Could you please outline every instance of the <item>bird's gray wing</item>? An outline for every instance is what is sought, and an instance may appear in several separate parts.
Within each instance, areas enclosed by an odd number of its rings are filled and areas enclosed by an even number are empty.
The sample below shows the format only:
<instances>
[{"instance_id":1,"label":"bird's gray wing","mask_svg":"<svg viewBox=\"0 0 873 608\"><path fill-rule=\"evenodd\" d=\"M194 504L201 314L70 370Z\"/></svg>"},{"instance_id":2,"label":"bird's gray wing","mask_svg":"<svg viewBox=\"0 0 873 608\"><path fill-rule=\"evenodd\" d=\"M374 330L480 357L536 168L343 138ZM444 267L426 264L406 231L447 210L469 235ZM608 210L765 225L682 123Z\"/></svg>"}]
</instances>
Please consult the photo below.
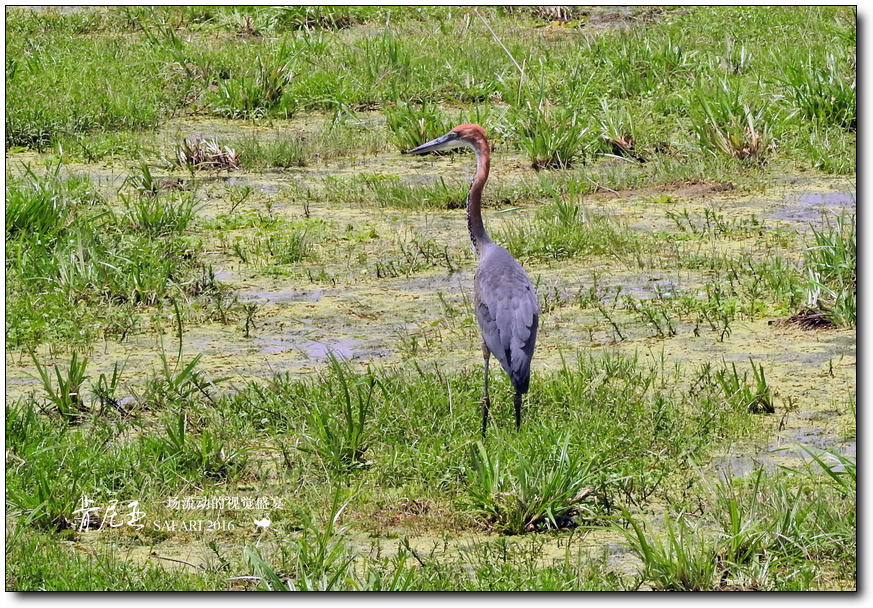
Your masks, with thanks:
<instances>
[{"instance_id":1,"label":"bird's gray wing","mask_svg":"<svg viewBox=\"0 0 873 608\"><path fill-rule=\"evenodd\" d=\"M504 370L510 377L517 391L526 392L529 381L530 365L534 348L540 311L532 283L518 262L507 251L503 250L482 260L476 274L475 287L475 302L477 318L486 346L496 356Z\"/></svg>"}]
</instances>

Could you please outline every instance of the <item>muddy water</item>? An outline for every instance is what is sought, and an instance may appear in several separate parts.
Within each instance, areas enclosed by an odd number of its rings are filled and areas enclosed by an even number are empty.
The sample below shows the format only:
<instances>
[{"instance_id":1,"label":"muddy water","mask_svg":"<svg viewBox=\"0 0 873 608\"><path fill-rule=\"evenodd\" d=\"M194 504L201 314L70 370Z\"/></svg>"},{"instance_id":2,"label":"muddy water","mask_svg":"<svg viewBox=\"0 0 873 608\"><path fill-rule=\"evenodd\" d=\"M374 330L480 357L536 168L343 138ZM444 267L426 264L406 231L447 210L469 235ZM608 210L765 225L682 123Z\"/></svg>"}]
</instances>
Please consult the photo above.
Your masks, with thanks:
<instances>
[{"instance_id":1,"label":"muddy water","mask_svg":"<svg viewBox=\"0 0 873 608\"><path fill-rule=\"evenodd\" d=\"M534 560L539 567L560 566L565 563L578 564L604 558L611 568L625 574L633 575L641 570L641 561L626 548L620 534L606 530L578 530L573 532L533 537L503 537L473 532L433 534L424 533L403 535L411 549L430 563L468 565L482 562L482 545L493 545L492 553L505 550L509 556L523 554ZM221 556L233 564L231 570L237 577L254 574L247 571L240 543L194 534L154 544L143 545L120 536L109 542L115 557L138 564L150 563L159 565L168 571L185 570L192 572L198 569L219 566L215 551L206 544L210 542ZM334 539L356 558L351 566L360 580L365 578L363 568L369 559L387 560L405 550L401 539L386 539L365 534L351 533ZM279 558L273 559L283 545L294 544L300 533L287 533L281 529L272 529L269 533L251 536L248 543L278 569ZM94 530L80 533L76 543L84 549L105 552L107 548L107 532ZM233 584L238 588L256 588L258 581L240 581Z\"/></svg>"}]
</instances>

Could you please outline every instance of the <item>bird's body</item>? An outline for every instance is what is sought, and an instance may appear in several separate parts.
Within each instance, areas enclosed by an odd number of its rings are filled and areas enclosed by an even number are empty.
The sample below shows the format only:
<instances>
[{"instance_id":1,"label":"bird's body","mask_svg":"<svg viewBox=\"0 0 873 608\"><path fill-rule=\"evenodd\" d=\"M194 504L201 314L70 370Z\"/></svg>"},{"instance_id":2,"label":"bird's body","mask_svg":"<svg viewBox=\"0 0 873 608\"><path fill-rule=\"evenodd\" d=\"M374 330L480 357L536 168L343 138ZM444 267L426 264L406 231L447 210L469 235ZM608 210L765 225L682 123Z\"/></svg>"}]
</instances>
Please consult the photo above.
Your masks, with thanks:
<instances>
[{"instance_id":1,"label":"bird's body","mask_svg":"<svg viewBox=\"0 0 873 608\"><path fill-rule=\"evenodd\" d=\"M473 148L477 158L477 170L471 185L466 206L469 235L480 261L474 276L474 307L483 340L483 353L485 361L484 392L482 403L482 433L486 432L490 400L488 390L489 355L494 354L509 377L515 391L515 405L516 425L520 428L522 396L529 388L531 362L534 350L540 311L533 285L523 268L506 249L492 242L484 228L481 213L481 196L490 168L490 150L482 127L469 124L456 127L446 135L409 151L409 153L421 153L461 146Z\"/></svg>"},{"instance_id":2,"label":"bird's body","mask_svg":"<svg viewBox=\"0 0 873 608\"><path fill-rule=\"evenodd\" d=\"M528 391L531 363L538 325L539 309L532 283L523 269L507 250L492 243L482 255L474 277L474 300L475 312L484 342L490 352L496 356L504 370L510 377L513 386L521 395Z\"/></svg>"}]
</instances>

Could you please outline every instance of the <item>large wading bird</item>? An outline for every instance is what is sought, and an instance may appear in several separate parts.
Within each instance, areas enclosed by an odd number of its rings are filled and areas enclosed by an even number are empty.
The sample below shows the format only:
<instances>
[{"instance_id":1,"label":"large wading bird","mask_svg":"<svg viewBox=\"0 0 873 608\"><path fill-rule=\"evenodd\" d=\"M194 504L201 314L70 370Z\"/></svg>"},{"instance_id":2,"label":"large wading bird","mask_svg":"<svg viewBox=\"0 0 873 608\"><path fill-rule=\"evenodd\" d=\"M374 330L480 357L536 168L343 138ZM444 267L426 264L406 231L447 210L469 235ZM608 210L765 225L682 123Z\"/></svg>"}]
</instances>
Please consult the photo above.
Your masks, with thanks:
<instances>
[{"instance_id":1,"label":"large wading bird","mask_svg":"<svg viewBox=\"0 0 873 608\"><path fill-rule=\"evenodd\" d=\"M486 432L490 403L488 388L489 355L494 354L509 377L515 390L515 408L516 428L521 426L522 397L529 389L531 362L535 346L540 310L532 282L520 264L508 251L491 240L484 227L481 211L482 193L488 178L490 167L490 149L483 129L477 124L465 124L455 128L447 134L408 151L407 154L419 154L459 147L470 147L476 155L477 167L467 198L466 207L468 231L479 261L474 277L474 307L483 340L482 348L484 357L484 392L482 402L482 434Z\"/></svg>"}]
</instances>

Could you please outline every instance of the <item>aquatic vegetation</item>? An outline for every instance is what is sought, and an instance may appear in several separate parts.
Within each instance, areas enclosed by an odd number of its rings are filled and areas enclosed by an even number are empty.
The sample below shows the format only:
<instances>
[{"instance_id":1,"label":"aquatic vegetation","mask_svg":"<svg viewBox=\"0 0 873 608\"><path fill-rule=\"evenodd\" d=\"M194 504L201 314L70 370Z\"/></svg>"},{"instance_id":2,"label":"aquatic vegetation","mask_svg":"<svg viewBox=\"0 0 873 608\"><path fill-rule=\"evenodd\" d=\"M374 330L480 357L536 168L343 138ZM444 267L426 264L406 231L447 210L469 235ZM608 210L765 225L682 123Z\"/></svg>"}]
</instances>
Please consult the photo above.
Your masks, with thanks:
<instances>
[{"instance_id":1,"label":"aquatic vegetation","mask_svg":"<svg viewBox=\"0 0 873 608\"><path fill-rule=\"evenodd\" d=\"M436 105L425 100L418 106L408 103L398 101L392 106L387 106L382 110L386 118L386 123L392 134L392 139L399 150L404 152L432 140L452 129L455 124Z\"/></svg>"},{"instance_id":2,"label":"aquatic vegetation","mask_svg":"<svg viewBox=\"0 0 873 608\"><path fill-rule=\"evenodd\" d=\"M855 11L850 7L286 7L163 6L6 9L6 584L8 590L628 590L632 589L829 590L857 588L856 439ZM485 196L490 234L525 265L543 313L523 427L516 431L510 412L496 410L487 439L480 439L482 367L472 288L475 258L466 234L467 179L451 177L475 161L465 153L409 160L401 152L467 121L485 126L496 162ZM493 374L489 386L498 410L513 389L504 374Z\"/></svg>"},{"instance_id":3,"label":"aquatic vegetation","mask_svg":"<svg viewBox=\"0 0 873 608\"><path fill-rule=\"evenodd\" d=\"M772 129L763 115L763 108L756 110L752 109L745 94L725 79L712 89L698 91L691 107L692 128L698 138L698 145L703 149L727 156L731 156L748 163L762 163L773 147Z\"/></svg>"},{"instance_id":4,"label":"aquatic vegetation","mask_svg":"<svg viewBox=\"0 0 873 608\"><path fill-rule=\"evenodd\" d=\"M804 251L805 265L805 307L822 313L827 320L837 325L846 326L855 326L857 319L857 261L855 216L842 214L832 222L829 218L821 229L812 228L814 242Z\"/></svg>"},{"instance_id":5,"label":"aquatic vegetation","mask_svg":"<svg viewBox=\"0 0 873 608\"><path fill-rule=\"evenodd\" d=\"M203 140L199 138L189 138L185 137L176 145L174 161L178 166L187 168L191 170L218 170L222 169L229 170L239 168L239 154L227 146L222 146L212 140Z\"/></svg>"}]
</instances>

